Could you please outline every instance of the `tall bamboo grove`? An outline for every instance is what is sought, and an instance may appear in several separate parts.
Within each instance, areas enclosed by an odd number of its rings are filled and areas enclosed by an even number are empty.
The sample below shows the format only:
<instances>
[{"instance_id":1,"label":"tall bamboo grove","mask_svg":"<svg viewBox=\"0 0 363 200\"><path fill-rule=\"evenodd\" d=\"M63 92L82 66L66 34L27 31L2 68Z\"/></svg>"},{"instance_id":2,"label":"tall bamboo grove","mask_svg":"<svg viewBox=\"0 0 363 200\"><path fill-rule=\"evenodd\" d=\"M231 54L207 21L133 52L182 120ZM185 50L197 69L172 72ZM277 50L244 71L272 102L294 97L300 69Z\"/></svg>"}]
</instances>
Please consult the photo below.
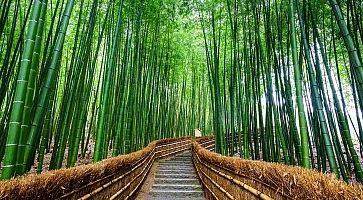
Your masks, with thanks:
<instances>
[{"instance_id":1,"label":"tall bamboo grove","mask_svg":"<svg viewBox=\"0 0 363 200\"><path fill-rule=\"evenodd\" d=\"M24 174L35 168L38 174L45 170L79 165L86 159L96 161L142 149L152 140L193 135L196 128L200 128L204 135L214 134L216 142L216 151L224 155L300 166L334 174L337 179L363 182L362 160L363 156L363 68L362 64L363 36L363 6L360 0L335 1L303 0L260 0L256 1L236 0L78 0L2 0L0 4L0 143L1 180Z\"/></svg>"}]
</instances>

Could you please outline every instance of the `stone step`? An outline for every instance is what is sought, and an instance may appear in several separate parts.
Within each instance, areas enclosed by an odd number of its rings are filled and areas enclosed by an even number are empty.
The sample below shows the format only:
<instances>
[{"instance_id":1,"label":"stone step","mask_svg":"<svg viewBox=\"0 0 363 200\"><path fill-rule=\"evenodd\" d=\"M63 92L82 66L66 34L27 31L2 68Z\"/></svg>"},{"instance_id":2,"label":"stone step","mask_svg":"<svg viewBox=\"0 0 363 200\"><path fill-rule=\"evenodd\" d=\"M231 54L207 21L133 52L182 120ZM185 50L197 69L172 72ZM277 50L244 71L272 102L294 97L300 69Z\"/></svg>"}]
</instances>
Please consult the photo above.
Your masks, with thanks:
<instances>
[{"instance_id":1,"label":"stone step","mask_svg":"<svg viewBox=\"0 0 363 200\"><path fill-rule=\"evenodd\" d=\"M193 170L187 169L159 169L157 173L158 174L169 174L173 173L174 174L195 174L194 168Z\"/></svg>"},{"instance_id":2,"label":"stone step","mask_svg":"<svg viewBox=\"0 0 363 200\"><path fill-rule=\"evenodd\" d=\"M155 178L168 178L183 179L188 178L186 179L190 178L188 179L195 178L196 180L197 176L195 173L183 174L166 173L157 173L155 176Z\"/></svg>"},{"instance_id":3,"label":"stone step","mask_svg":"<svg viewBox=\"0 0 363 200\"><path fill-rule=\"evenodd\" d=\"M167 160L163 161L159 161L159 163L175 163L188 164L192 164L193 163L192 160Z\"/></svg>"},{"instance_id":4,"label":"stone step","mask_svg":"<svg viewBox=\"0 0 363 200\"><path fill-rule=\"evenodd\" d=\"M172 159L175 158L191 158L192 156L192 154L181 154L183 155L178 155L172 158Z\"/></svg>"},{"instance_id":5,"label":"stone step","mask_svg":"<svg viewBox=\"0 0 363 200\"><path fill-rule=\"evenodd\" d=\"M167 161L160 161L159 164L172 164L187 165L192 165L193 163L191 160L189 161L190 160L186 161L171 160Z\"/></svg>"},{"instance_id":6,"label":"stone step","mask_svg":"<svg viewBox=\"0 0 363 200\"><path fill-rule=\"evenodd\" d=\"M186 185L190 185L199 184L199 180L194 178L178 178L180 179L172 178L155 178L154 183L155 184L169 184Z\"/></svg>"},{"instance_id":7,"label":"stone step","mask_svg":"<svg viewBox=\"0 0 363 200\"><path fill-rule=\"evenodd\" d=\"M150 196L152 197L156 197L165 199L175 199L179 198L186 199L193 199L198 198L203 199L203 191L184 191L174 190L176 191L170 190L166 191L162 190L154 190L150 192Z\"/></svg>"},{"instance_id":8,"label":"stone step","mask_svg":"<svg viewBox=\"0 0 363 200\"><path fill-rule=\"evenodd\" d=\"M160 165L162 166L158 166L159 171L160 170L169 169L186 170L194 171L194 167L192 166L176 165Z\"/></svg>"},{"instance_id":9,"label":"stone step","mask_svg":"<svg viewBox=\"0 0 363 200\"><path fill-rule=\"evenodd\" d=\"M189 155L176 156L172 158L170 159L191 159L192 155L191 154Z\"/></svg>"},{"instance_id":10,"label":"stone step","mask_svg":"<svg viewBox=\"0 0 363 200\"><path fill-rule=\"evenodd\" d=\"M186 164L189 163L193 163L191 159L186 160L182 160L179 159L175 160L171 160L163 161L159 161L159 163L168 163L173 162L186 163Z\"/></svg>"},{"instance_id":11,"label":"stone step","mask_svg":"<svg viewBox=\"0 0 363 200\"><path fill-rule=\"evenodd\" d=\"M202 189L201 185L197 184L198 185L188 185L170 184L154 184L152 187L152 191L156 190L157 191L161 191L159 190L166 191L181 191L179 192L188 191L202 191Z\"/></svg>"},{"instance_id":12,"label":"stone step","mask_svg":"<svg viewBox=\"0 0 363 200\"><path fill-rule=\"evenodd\" d=\"M158 166L161 167L166 167L164 168L171 167L169 168L178 167L184 167L193 168L193 164L188 164L172 163L159 163Z\"/></svg>"},{"instance_id":13,"label":"stone step","mask_svg":"<svg viewBox=\"0 0 363 200\"><path fill-rule=\"evenodd\" d=\"M175 159L171 160L163 160L159 161L159 163L168 162L192 162L192 160L190 159Z\"/></svg>"},{"instance_id":14,"label":"stone step","mask_svg":"<svg viewBox=\"0 0 363 200\"><path fill-rule=\"evenodd\" d=\"M148 200L204 200L202 187L199 182L196 172L193 165L192 155L190 151L175 156L175 157L159 160L157 170L155 174L154 183L149 194Z\"/></svg>"},{"instance_id":15,"label":"stone step","mask_svg":"<svg viewBox=\"0 0 363 200\"><path fill-rule=\"evenodd\" d=\"M177 198L172 196L170 197L149 197L145 200L206 200L202 197L187 197L189 198L181 197Z\"/></svg>"},{"instance_id":16,"label":"stone step","mask_svg":"<svg viewBox=\"0 0 363 200\"><path fill-rule=\"evenodd\" d=\"M179 161L188 160L192 160L192 158L188 156L189 157L176 157L169 159L163 160L161 161L175 160L181 160Z\"/></svg>"},{"instance_id":17,"label":"stone step","mask_svg":"<svg viewBox=\"0 0 363 200\"><path fill-rule=\"evenodd\" d=\"M169 159L191 159L192 157L192 155L186 155L184 156L177 156Z\"/></svg>"}]
</instances>

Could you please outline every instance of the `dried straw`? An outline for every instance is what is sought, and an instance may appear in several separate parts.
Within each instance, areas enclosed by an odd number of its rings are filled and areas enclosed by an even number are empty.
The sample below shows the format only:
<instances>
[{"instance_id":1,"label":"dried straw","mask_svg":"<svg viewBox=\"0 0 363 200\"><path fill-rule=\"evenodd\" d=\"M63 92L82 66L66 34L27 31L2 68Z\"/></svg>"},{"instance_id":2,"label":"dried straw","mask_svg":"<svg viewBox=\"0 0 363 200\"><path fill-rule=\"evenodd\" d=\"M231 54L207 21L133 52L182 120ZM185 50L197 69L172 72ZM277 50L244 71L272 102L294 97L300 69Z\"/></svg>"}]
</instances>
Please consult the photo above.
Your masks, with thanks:
<instances>
[{"instance_id":1,"label":"dried straw","mask_svg":"<svg viewBox=\"0 0 363 200\"><path fill-rule=\"evenodd\" d=\"M289 166L281 164L258 161L245 160L234 157L225 157L213 152L208 151L196 142L193 142L193 150L199 157L203 163L219 167L219 171L229 172L233 172L238 179L243 180L249 179L249 184L255 184L250 186L265 192L273 188L276 195L272 198L280 199L282 194L283 194L294 199L363 199L363 186L360 184L352 183L348 184L335 178L331 175L322 173L314 170L309 170L296 166ZM224 188L230 187L230 183L228 184L225 180ZM259 183L264 183L264 185Z\"/></svg>"}]
</instances>

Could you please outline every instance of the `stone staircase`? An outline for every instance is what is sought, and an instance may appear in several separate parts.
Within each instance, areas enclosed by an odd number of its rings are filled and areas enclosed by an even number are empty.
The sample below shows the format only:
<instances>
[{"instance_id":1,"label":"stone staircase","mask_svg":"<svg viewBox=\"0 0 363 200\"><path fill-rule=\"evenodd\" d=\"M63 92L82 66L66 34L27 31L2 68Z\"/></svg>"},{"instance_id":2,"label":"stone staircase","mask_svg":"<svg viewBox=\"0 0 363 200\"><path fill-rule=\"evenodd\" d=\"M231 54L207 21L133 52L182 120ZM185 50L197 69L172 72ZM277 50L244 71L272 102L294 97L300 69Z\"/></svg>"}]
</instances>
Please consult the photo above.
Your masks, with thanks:
<instances>
[{"instance_id":1,"label":"stone staircase","mask_svg":"<svg viewBox=\"0 0 363 200\"><path fill-rule=\"evenodd\" d=\"M192 163L191 152L189 151L184 153L179 154L172 158L159 161L158 169L155 175L154 183L147 199L150 200L204 200L202 188L197 177L197 175Z\"/></svg>"}]
</instances>

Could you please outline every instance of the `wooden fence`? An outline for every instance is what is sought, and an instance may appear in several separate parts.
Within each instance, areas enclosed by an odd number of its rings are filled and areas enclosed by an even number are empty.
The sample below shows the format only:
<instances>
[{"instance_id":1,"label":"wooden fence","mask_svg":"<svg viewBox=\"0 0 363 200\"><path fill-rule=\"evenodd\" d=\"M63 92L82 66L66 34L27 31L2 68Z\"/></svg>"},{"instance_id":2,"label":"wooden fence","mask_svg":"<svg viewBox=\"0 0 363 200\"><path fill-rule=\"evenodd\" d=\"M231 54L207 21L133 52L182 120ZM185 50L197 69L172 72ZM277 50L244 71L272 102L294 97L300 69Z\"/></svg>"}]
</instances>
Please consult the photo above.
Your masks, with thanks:
<instances>
[{"instance_id":1,"label":"wooden fence","mask_svg":"<svg viewBox=\"0 0 363 200\"><path fill-rule=\"evenodd\" d=\"M281 164L258 161L244 160L237 157L226 157L210 151L204 147L210 147L211 138L200 138L192 143L192 150L193 162L202 185L207 199L217 199L230 200L234 199L238 200L243 199L263 199L267 200L274 199L363 199L363 186L359 184L348 184L335 178L331 175L327 175L313 170L307 170L300 167L288 166Z\"/></svg>"},{"instance_id":2,"label":"wooden fence","mask_svg":"<svg viewBox=\"0 0 363 200\"><path fill-rule=\"evenodd\" d=\"M158 159L168 157L191 148L191 137L182 137L184 138L167 139L155 141L149 144L148 146L141 150L127 155L123 155L93 164L85 165L72 168L50 171L40 175L31 175L14 179L13 180L0 182L0 199L79 199L83 200L92 199L133 199L136 195L138 190L147 176L151 168L154 161Z\"/></svg>"}]
</instances>

